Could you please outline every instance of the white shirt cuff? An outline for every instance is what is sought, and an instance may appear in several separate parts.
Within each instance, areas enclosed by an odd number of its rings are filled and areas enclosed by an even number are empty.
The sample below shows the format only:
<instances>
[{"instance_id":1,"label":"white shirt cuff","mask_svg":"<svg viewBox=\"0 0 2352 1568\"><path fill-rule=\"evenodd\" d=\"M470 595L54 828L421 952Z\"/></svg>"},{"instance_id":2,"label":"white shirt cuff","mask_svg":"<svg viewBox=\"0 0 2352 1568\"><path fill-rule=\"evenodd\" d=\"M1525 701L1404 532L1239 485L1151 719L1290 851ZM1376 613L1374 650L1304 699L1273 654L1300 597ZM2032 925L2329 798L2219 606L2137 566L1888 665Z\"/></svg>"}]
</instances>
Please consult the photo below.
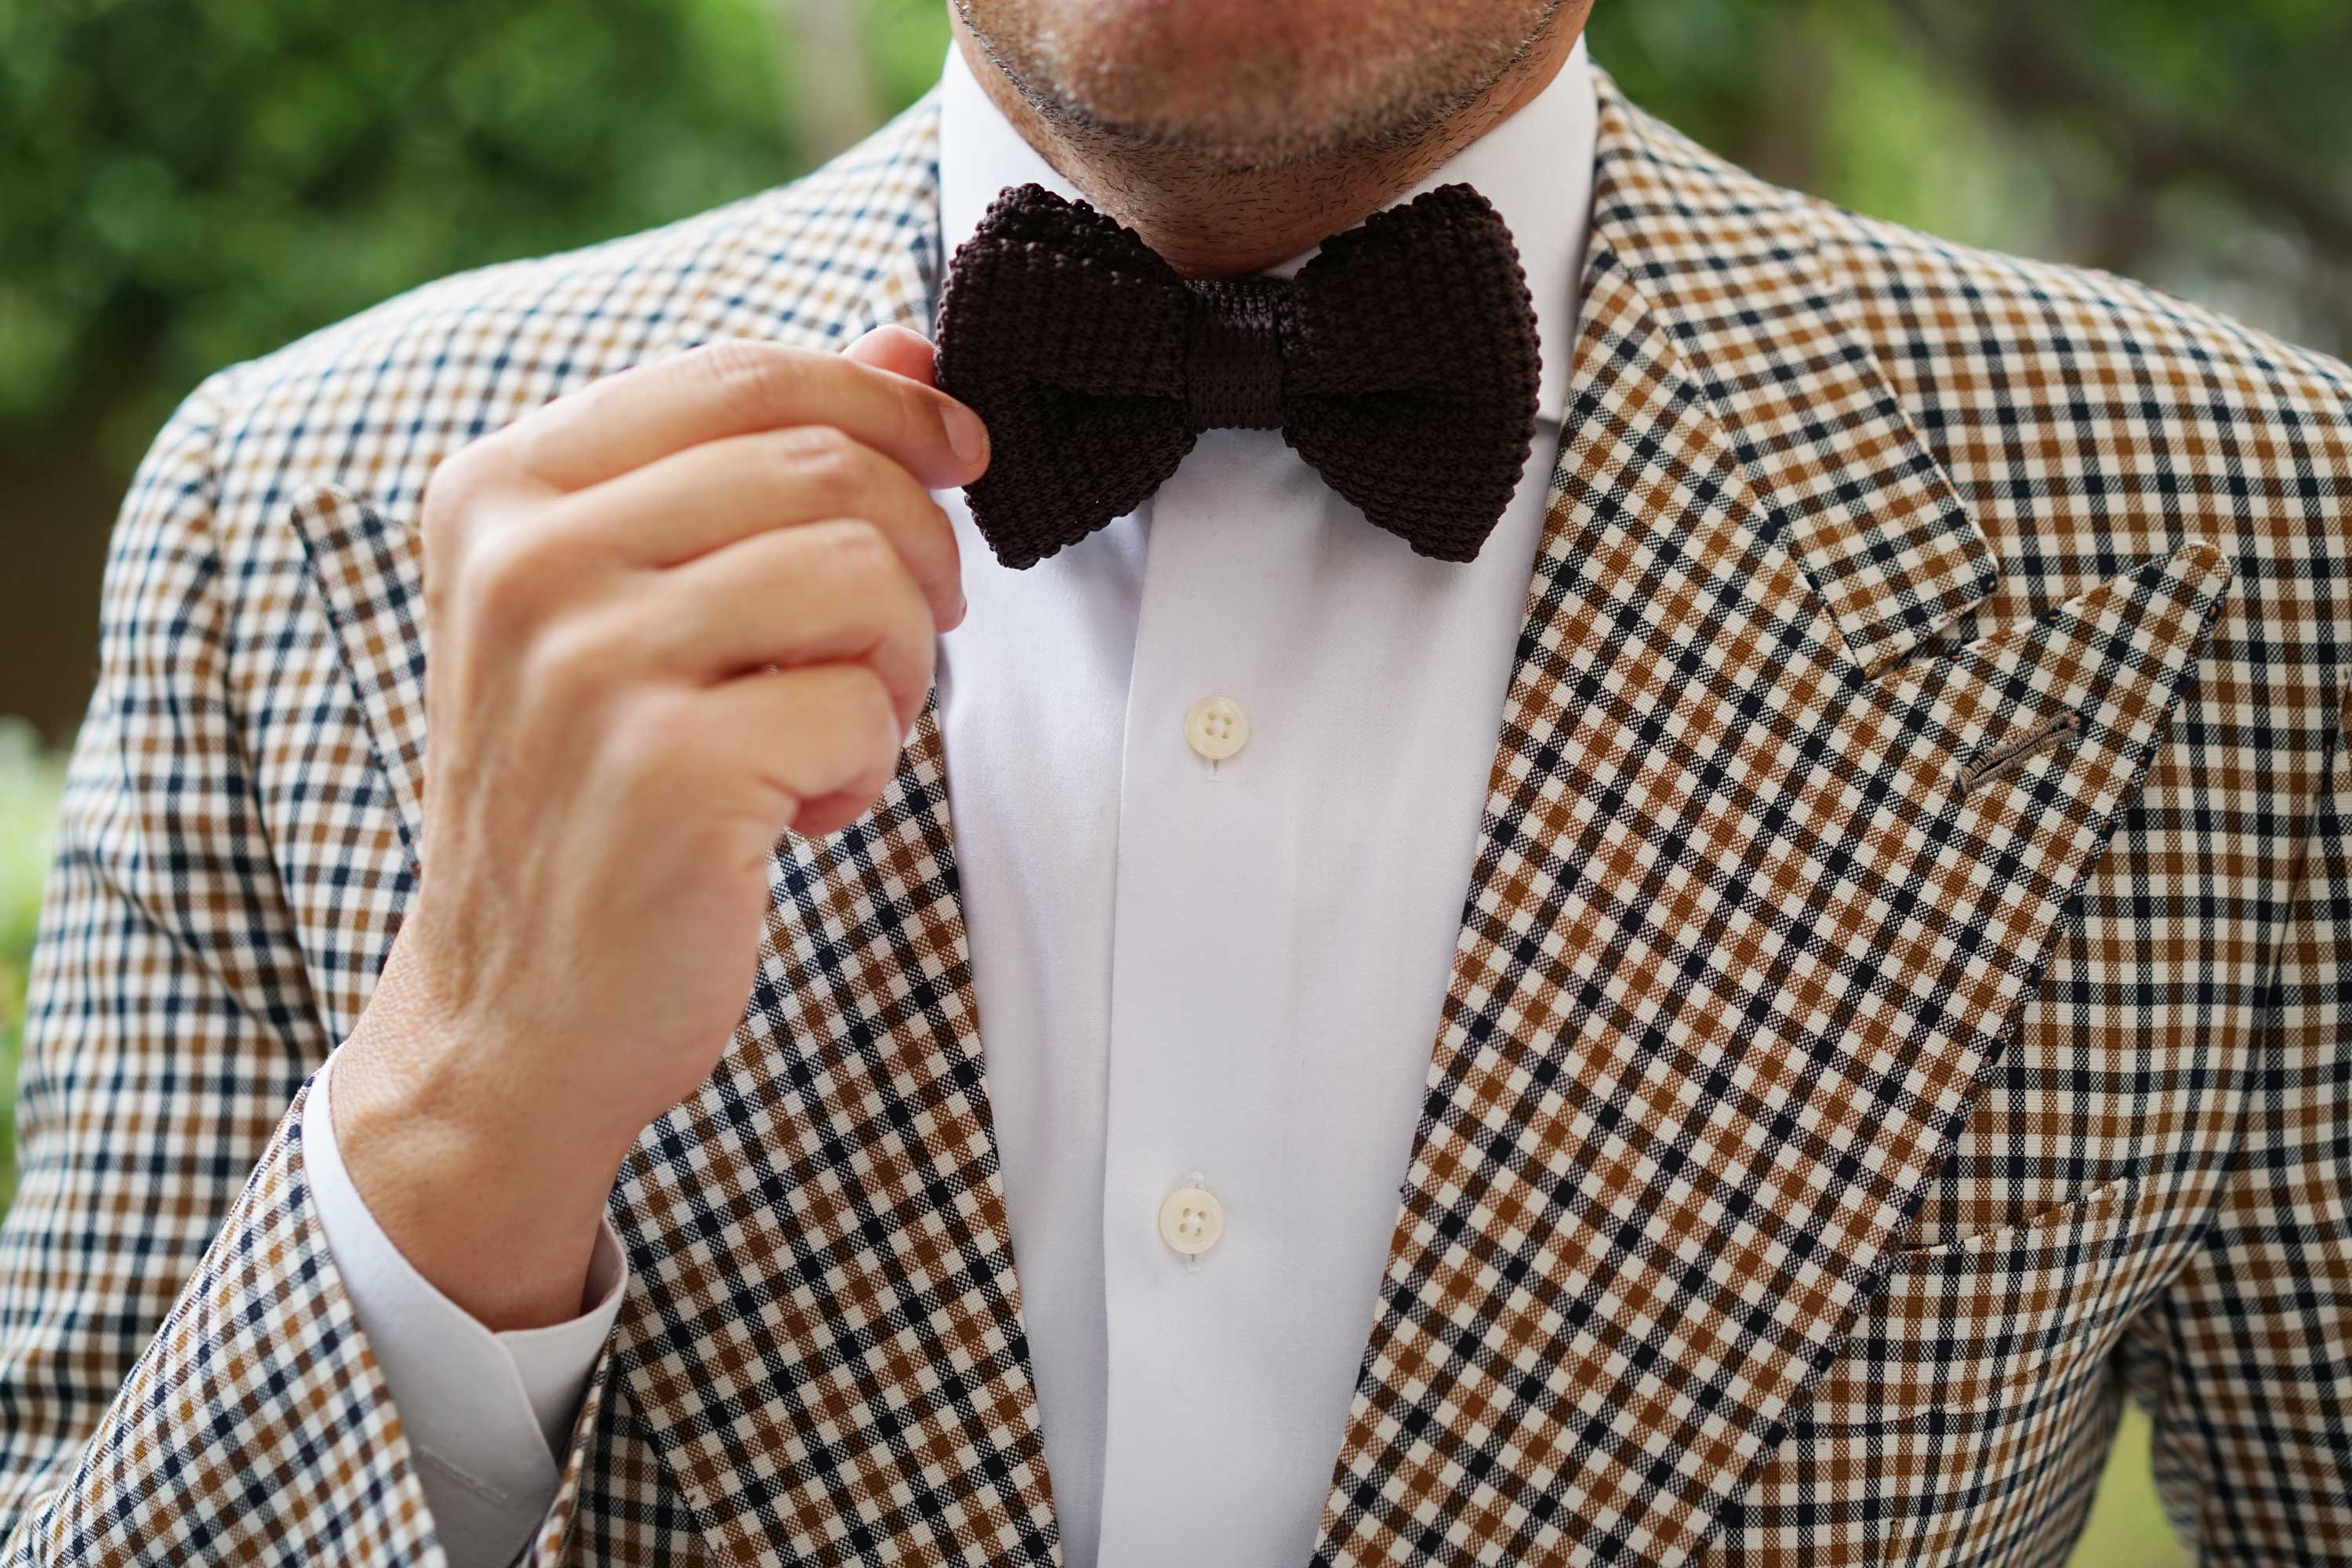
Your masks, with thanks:
<instances>
[{"instance_id":1,"label":"white shirt cuff","mask_svg":"<svg viewBox=\"0 0 2352 1568\"><path fill-rule=\"evenodd\" d=\"M378 1225L340 1160L330 1106L332 1058L312 1080L300 1127L305 1162L321 1227L359 1323L385 1379L416 1461L419 1478L452 1568L497 1568L512 1562L541 1521L560 1485L559 1458L565 1453L588 1377L619 1310L626 1280L626 1260L608 1221L601 1225L584 1294L591 1305L577 1318L540 1329L494 1333L440 1292L409 1263Z\"/></svg>"}]
</instances>

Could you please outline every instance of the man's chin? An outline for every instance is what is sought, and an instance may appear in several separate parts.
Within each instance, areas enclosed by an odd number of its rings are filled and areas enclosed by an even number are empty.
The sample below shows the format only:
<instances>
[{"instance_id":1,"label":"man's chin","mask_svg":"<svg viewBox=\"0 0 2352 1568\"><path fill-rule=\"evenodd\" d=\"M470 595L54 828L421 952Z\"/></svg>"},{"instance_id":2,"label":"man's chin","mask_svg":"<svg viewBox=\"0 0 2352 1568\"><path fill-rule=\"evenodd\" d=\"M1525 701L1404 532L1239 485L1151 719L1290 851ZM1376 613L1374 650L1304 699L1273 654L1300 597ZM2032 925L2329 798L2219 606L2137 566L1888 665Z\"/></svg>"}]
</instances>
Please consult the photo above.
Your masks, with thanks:
<instances>
[{"instance_id":1,"label":"man's chin","mask_svg":"<svg viewBox=\"0 0 2352 1568\"><path fill-rule=\"evenodd\" d=\"M1387 0L956 0L959 21L1040 117L1075 142L1144 154L1155 152L1242 172L1268 170L1309 158L1395 146L1488 89L1559 7L1544 0L1473 7L1454 14Z\"/></svg>"}]
</instances>

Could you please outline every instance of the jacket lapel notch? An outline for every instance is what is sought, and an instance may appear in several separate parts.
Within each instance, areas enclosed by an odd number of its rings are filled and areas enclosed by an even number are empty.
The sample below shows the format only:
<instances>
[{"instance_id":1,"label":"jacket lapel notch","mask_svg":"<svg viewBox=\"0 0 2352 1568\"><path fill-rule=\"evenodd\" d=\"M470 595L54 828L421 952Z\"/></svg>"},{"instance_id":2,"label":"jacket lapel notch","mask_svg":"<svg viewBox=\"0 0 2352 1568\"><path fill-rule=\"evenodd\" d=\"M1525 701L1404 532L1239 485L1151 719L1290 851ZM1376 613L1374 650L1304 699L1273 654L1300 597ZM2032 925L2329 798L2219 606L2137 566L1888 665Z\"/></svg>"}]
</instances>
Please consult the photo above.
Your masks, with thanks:
<instances>
[{"instance_id":1,"label":"jacket lapel notch","mask_svg":"<svg viewBox=\"0 0 2352 1568\"><path fill-rule=\"evenodd\" d=\"M1602 107L1593 222L1637 268L1639 284L1736 449L1741 469L1832 613L1855 662L1869 675L1889 668L1990 595L2000 573L1996 553L1850 321L1852 295L1831 276L1811 234L1822 219L1808 200L1726 164L1630 106L1604 73L1596 73Z\"/></svg>"}]
</instances>

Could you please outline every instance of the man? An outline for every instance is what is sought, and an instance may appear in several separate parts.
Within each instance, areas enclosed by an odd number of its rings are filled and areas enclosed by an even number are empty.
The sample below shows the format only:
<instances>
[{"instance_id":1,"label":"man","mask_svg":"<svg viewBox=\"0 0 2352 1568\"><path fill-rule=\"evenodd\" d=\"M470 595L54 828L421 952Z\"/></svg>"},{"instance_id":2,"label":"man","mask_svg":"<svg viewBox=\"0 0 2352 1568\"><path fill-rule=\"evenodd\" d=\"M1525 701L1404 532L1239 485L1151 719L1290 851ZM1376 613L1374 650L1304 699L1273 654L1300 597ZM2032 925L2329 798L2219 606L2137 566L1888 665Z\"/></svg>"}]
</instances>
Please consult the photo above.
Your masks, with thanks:
<instances>
[{"instance_id":1,"label":"man","mask_svg":"<svg viewBox=\"0 0 2352 1568\"><path fill-rule=\"evenodd\" d=\"M37 975L0 1314L0 1485L11 1562L1318 1563L2054 1562L2080 1525L2127 1390L2152 1412L2167 1510L2207 1562L2316 1562L2352 1555L2352 1045L2341 956L2352 929L2347 372L2121 280L1969 253L1766 187L1638 114L1578 47L1585 7L1552 0L1271 6L965 0L940 92L806 181L645 237L443 281L205 384L162 435L126 507Z\"/></svg>"}]
</instances>

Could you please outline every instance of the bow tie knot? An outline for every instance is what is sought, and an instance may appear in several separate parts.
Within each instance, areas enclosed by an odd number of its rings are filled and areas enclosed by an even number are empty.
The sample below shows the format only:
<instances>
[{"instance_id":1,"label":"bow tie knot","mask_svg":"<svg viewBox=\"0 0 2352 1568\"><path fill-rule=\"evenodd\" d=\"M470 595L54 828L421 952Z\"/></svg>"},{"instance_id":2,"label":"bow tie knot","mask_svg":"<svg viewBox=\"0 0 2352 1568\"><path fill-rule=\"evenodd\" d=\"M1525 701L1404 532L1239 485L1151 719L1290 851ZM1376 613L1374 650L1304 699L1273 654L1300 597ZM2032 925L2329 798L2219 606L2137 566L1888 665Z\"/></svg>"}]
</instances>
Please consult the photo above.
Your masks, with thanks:
<instances>
[{"instance_id":1,"label":"bow tie knot","mask_svg":"<svg viewBox=\"0 0 2352 1568\"><path fill-rule=\"evenodd\" d=\"M1342 497L1423 556L1471 561L1513 494L1534 436L1538 362L1532 308L1510 234L1493 207L1466 184L1437 187L1326 241L1293 279L1184 279L1125 226L1032 184L1003 192L954 258L940 303L936 380L988 424L992 453L990 469L965 490L973 521L1004 565L1026 568L1140 505L1167 479L1204 429L1275 429Z\"/></svg>"},{"instance_id":2,"label":"bow tie knot","mask_svg":"<svg viewBox=\"0 0 2352 1568\"><path fill-rule=\"evenodd\" d=\"M1284 332L1288 320L1290 282L1275 277L1187 282L1194 302L1187 319L1186 393L1190 424L1194 431L1220 428L1279 428L1283 424Z\"/></svg>"}]
</instances>

